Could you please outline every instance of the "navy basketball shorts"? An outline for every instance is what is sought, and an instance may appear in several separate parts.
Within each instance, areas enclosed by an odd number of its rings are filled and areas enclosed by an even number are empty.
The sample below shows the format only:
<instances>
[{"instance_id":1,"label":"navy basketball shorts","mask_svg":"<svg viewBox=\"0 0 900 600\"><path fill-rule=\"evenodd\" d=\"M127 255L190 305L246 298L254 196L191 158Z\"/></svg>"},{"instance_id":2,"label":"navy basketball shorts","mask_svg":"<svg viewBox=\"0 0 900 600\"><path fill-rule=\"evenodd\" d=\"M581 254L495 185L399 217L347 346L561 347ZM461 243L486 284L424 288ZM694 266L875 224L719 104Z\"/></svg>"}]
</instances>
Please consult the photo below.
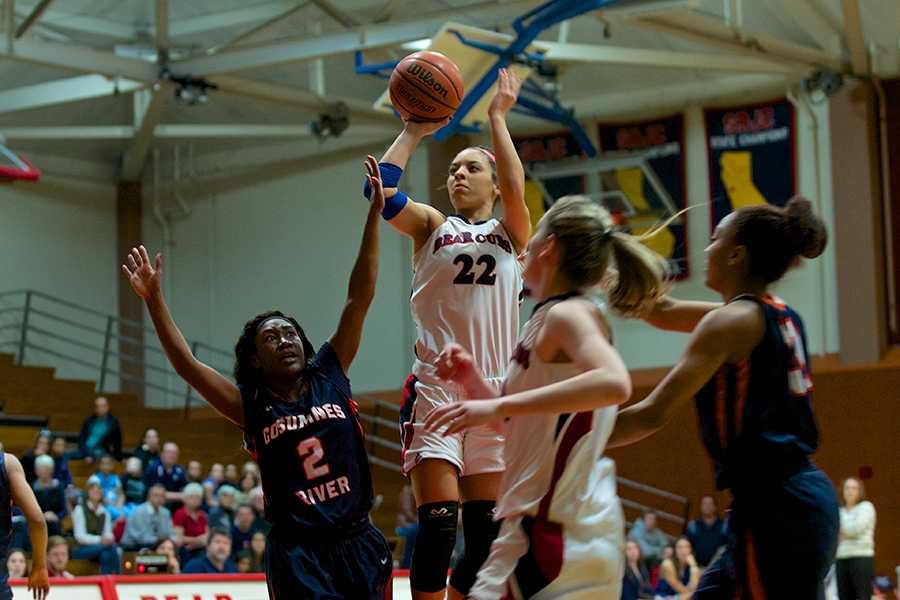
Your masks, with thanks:
<instances>
[{"instance_id":1,"label":"navy basketball shorts","mask_svg":"<svg viewBox=\"0 0 900 600\"><path fill-rule=\"evenodd\" d=\"M763 600L777 598L817 599L824 600L824 580L835 556L839 523L837 500L831 483L822 471L812 468L788 477L776 485L762 485L749 494L736 496L729 523L732 530L731 541L726 549L718 554L703 574L691 600L730 600L737 597L747 600Z\"/></svg>"},{"instance_id":2,"label":"navy basketball shorts","mask_svg":"<svg viewBox=\"0 0 900 600\"><path fill-rule=\"evenodd\" d=\"M383 600L393 567L390 548L382 533L367 520L348 534L342 535L331 532L286 535L273 528L266 549L266 572L270 600L336 600L340 599Z\"/></svg>"}]
</instances>

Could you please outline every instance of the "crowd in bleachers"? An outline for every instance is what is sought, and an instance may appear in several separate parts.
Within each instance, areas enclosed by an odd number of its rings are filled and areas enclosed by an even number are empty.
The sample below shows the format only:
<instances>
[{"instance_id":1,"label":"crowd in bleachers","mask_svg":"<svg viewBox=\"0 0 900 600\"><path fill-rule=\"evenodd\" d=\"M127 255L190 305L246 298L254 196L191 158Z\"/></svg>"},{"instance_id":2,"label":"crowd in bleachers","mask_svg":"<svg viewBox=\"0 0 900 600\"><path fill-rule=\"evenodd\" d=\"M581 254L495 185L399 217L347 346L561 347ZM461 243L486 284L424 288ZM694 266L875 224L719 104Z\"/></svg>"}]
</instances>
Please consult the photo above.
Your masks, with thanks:
<instances>
[{"instance_id":1,"label":"crowd in bleachers","mask_svg":"<svg viewBox=\"0 0 900 600\"><path fill-rule=\"evenodd\" d=\"M105 397L96 400L94 413L85 420L76 447L48 430L40 431L32 447L20 459L48 525L48 566L52 576L70 577L67 567L71 558L94 563L101 574L120 574L126 553L155 553L167 555L169 573L215 573L262 572L268 525L263 514L264 501L257 464L249 460L243 466L212 464L207 471L201 463L190 459L183 468L177 444L162 441L156 428L147 428L136 448L123 450L119 422L110 412ZM24 576L30 544L25 520L15 508L8 564L12 576ZM68 464L77 459L96 468L83 485L78 487Z\"/></svg>"}]
</instances>

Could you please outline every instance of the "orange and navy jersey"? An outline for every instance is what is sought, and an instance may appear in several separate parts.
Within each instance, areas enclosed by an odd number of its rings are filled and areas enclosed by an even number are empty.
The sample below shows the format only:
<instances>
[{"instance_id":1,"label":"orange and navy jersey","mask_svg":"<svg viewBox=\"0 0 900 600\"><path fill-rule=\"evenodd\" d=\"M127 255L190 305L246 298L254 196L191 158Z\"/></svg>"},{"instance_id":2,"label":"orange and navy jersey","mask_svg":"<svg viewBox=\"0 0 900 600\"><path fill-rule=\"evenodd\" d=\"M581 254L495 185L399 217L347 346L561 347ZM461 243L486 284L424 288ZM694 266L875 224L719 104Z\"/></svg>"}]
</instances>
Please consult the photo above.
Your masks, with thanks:
<instances>
[{"instance_id":1,"label":"orange and navy jersey","mask_svg":"<svg viewBox=\"0 0 900 600\"><path fill-rule=\"evenodd\" d=\"M736 364L724 364L695 397L703 442L714 463L716 481L718 489L738 488L755 483L777 480L808 465L808 456L817 449L819 438L813 410L813 386L811 381L805 331L799 315L779 299L771 296L761 297L742 295L733 300L748 300L758 303L764 314L766 328L763 338L748 358Z\"/></svg>"}]
</instances>

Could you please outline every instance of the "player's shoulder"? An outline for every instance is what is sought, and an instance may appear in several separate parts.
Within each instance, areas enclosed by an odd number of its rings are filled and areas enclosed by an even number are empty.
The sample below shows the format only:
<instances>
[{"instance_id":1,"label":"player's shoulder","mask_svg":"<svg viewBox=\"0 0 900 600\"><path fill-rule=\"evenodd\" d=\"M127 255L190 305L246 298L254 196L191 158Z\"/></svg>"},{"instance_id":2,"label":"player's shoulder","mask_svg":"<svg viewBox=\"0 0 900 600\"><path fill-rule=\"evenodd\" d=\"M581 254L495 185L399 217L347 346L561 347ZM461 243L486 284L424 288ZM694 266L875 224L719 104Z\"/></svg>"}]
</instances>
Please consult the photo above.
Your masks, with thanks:
<instances>
[{"instance_id":1,"label":"player's shoulder","mask_svg":"<svg viewBox=\"0 0 900 600\"><path fill-rule=\"evenodd\" d=\"M548 309L545 321L545 327L578 330L588 327L599 327L605 334L609 334L609 327L605 309L602 304L592 297L583 295L578 295L558 301Z\"/></svg>"}]
</instances>

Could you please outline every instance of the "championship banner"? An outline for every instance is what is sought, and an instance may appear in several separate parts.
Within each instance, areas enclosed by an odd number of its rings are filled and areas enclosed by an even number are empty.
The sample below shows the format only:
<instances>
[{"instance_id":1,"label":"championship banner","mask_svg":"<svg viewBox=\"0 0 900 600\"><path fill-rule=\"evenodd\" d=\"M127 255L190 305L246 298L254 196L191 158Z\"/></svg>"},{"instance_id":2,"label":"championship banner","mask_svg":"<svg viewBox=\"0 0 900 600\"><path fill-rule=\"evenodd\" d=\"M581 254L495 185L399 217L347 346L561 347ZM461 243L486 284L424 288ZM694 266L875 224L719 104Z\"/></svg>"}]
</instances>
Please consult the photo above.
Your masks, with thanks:
<instances>
[{"instance_id":1,"label":"championship banner","mask_svg":"<svg viewBox=\"0 0 900 600\"><path fill-rule=\"evenodd\" d=\"M566 195L585 193L585 181L583 176L570 176L548 179L538 182L527 176L530 166L549 162L582 157L582 152L573 135L567 131L553 133L513 139L518 154L526 170L525 201L530 213L533 229L554 200Z\"/></svg>"},{"instance_id":2,"label":"championship banner","mask_svg":"<svg viewBox=\"0 0 900 600\"><path fill-rule=\"evenodd\" d=\"M684 118L679 114L665 118L631 123L599 126L599 139L603 154L614 152L634 154L634 160L611 160L611 169L600 173L602 190L609 196L603 201L622 226L626 227L633 235L640 236L656 228L686 206L686 189L684 135ZM677 280L689 275L687 247L687 212L644 241L646 245L669 260L670 272Z\"/></svg>"},{"instance_id":3,"label":"championship banner","mask_svg":"<svg viewBox=\"0 0 900 600\"><path fill-rule=\"evenodd\" d=\"M711 226L713 230L721 219L734 210L743 207L766 204L784 206L795 193L794 147L795 143L795 117L792 105L786 99L769 103L728 109L707 109L705 115L709 165Z\"/></svg>"}]
</instances>

